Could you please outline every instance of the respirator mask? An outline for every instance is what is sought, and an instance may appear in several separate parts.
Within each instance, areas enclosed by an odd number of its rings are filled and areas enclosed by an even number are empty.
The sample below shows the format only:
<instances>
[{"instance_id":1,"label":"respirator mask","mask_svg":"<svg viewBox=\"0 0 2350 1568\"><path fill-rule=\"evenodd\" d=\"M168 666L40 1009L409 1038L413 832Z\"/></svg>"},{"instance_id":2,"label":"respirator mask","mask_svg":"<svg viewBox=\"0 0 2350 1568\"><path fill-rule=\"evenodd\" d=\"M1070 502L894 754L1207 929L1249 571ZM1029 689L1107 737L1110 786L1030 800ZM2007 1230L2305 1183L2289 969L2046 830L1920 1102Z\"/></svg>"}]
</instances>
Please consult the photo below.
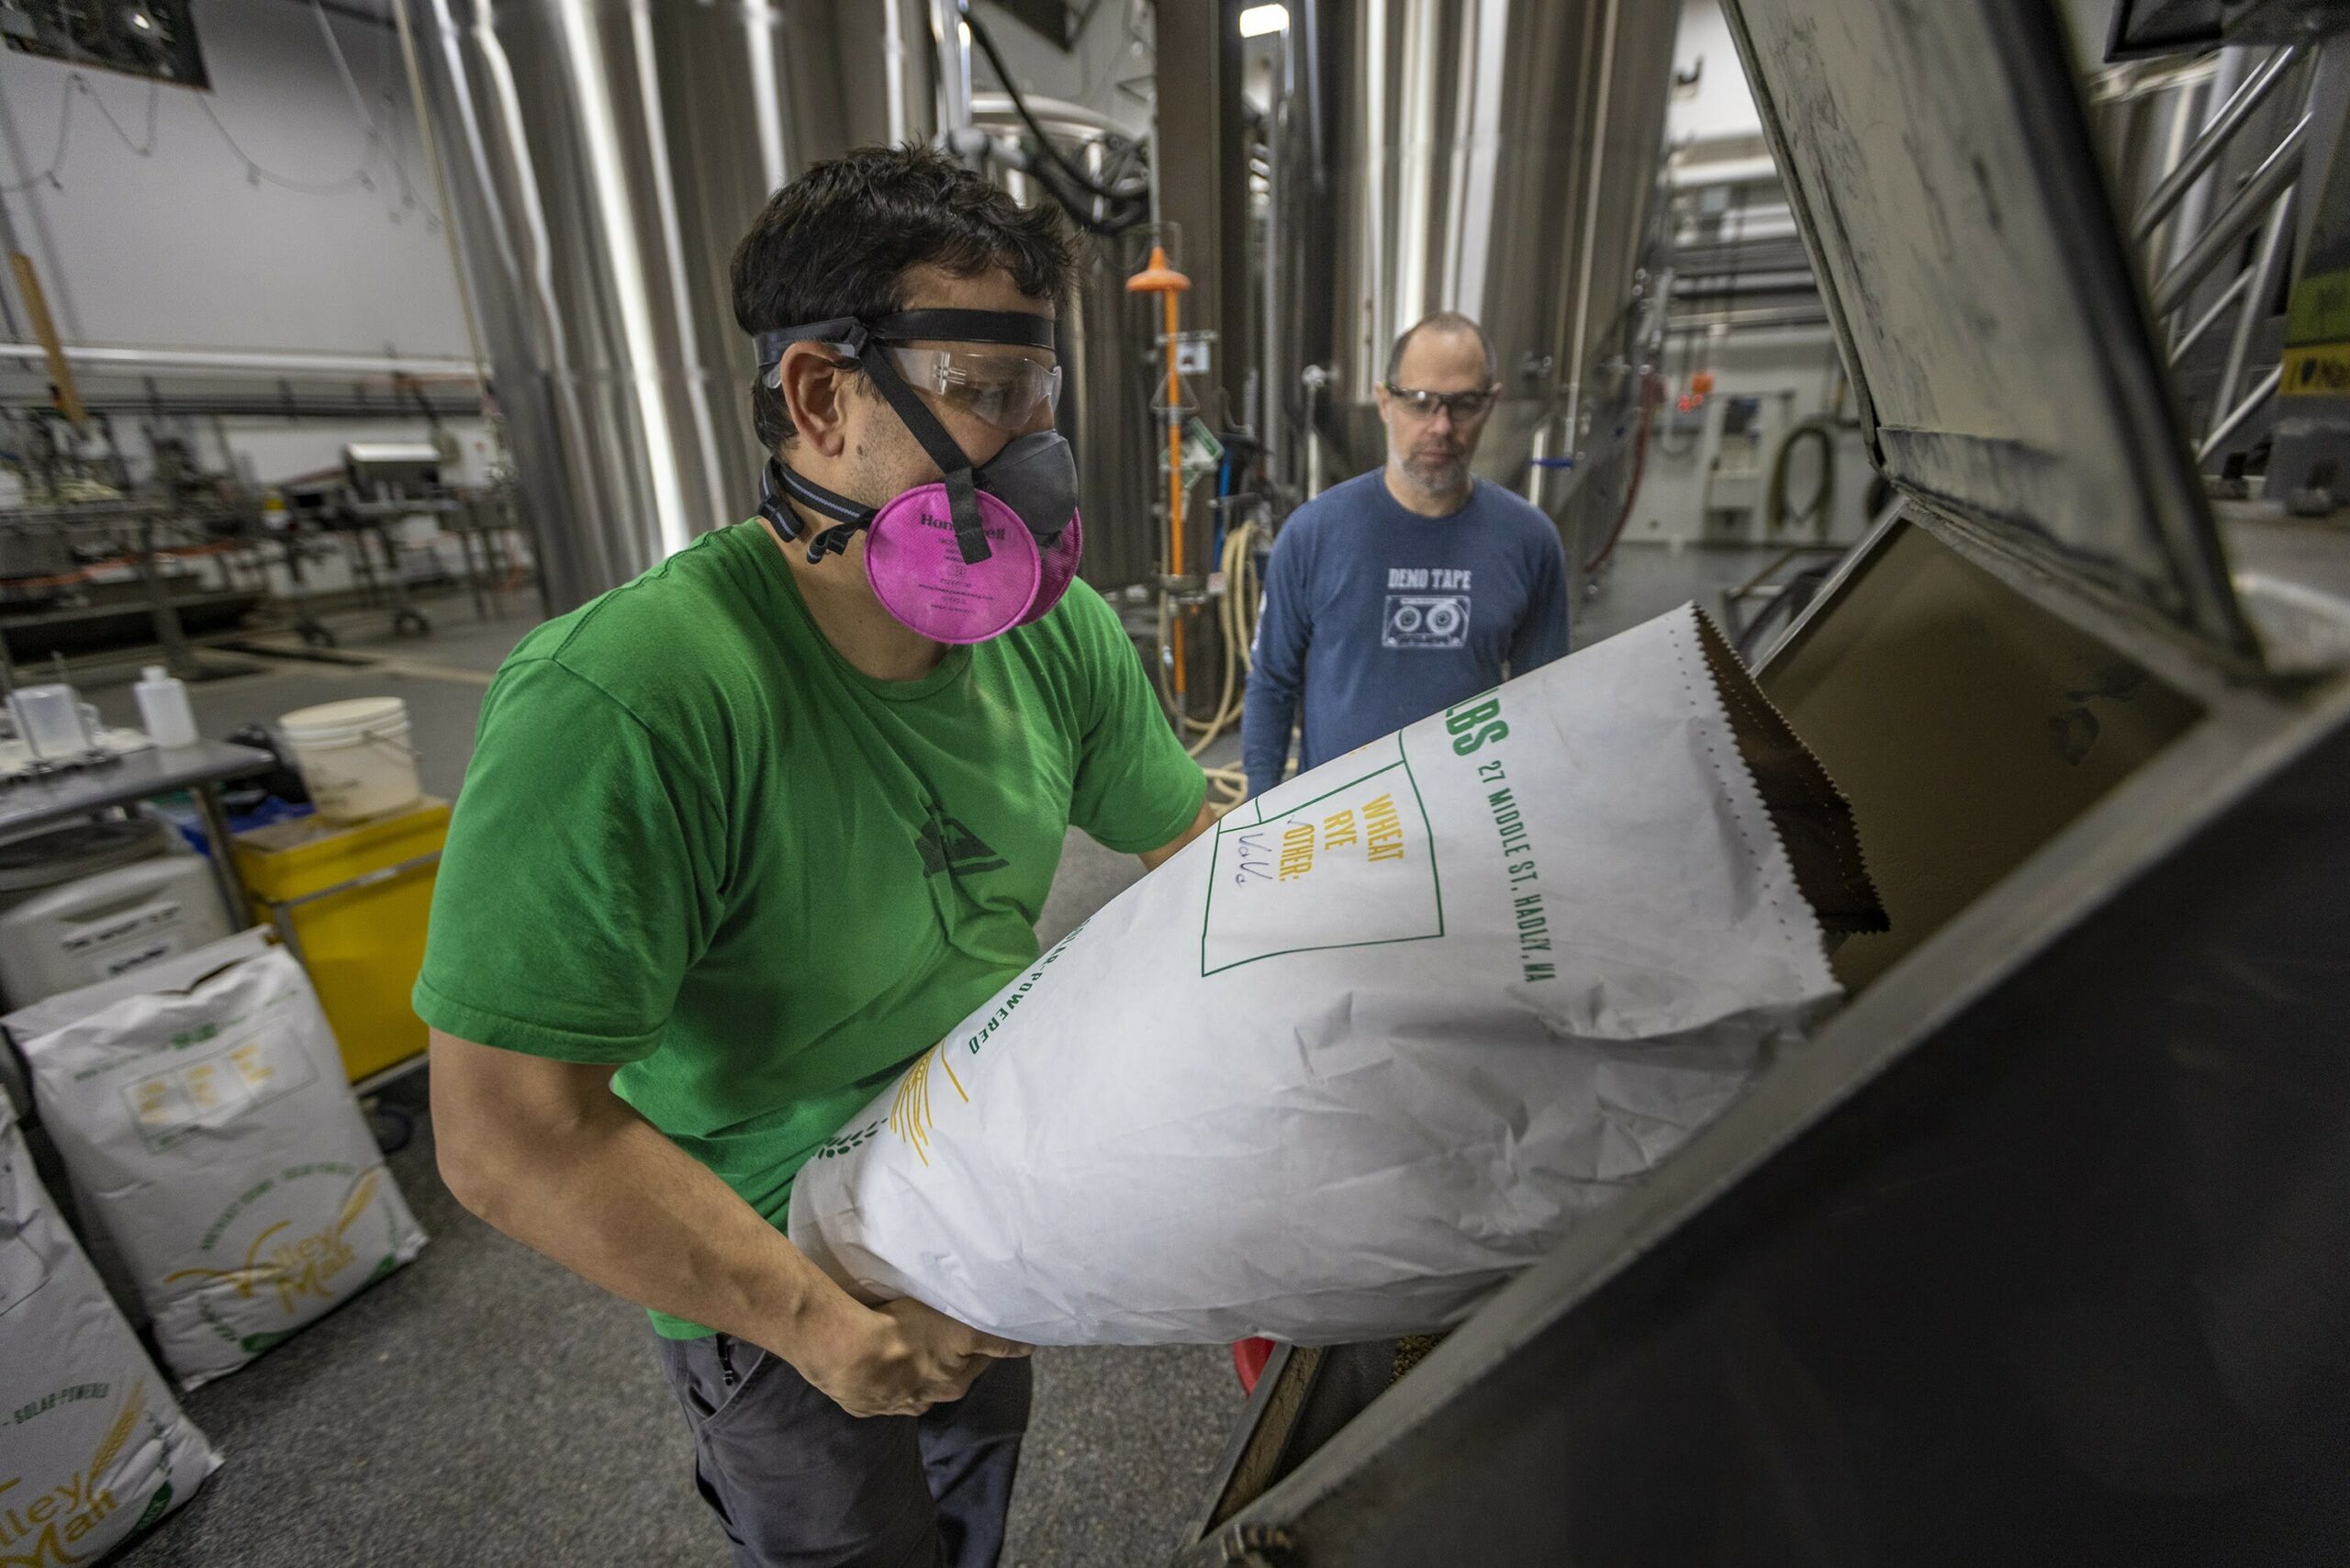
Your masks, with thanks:
<instances>
[{"instance_id":1,"label":"respirator mask","mask_svg":"<svg viewBox=\"0 0 2350 1568\"><path fill-rule=\"evenodd\" d=\"M979 643L1041 618L1059 601L1074 577L1082 544L1074 459L1066 439L1049 429L1018 436L986 463L975 465L913 389L920 385L1002 429L1018 429L1058 398L1060 370L1015 354L998 356L904 346L921 340L1053 349L1053 321L1028 313L923 308L873 319L839 318L757 335L757 351L767 385L779 387L783 353L793 342L816 342L862 368L945 477L901 493L878 507L864 506L818 485L771 457L763 470L759 512L789 542L803 532L790 500L834 522L807 544L810 564L844 550L857 532L866 531L865 572L877 599L893 618L925 638L956 645Z\"/></svg>"}]
</instances>

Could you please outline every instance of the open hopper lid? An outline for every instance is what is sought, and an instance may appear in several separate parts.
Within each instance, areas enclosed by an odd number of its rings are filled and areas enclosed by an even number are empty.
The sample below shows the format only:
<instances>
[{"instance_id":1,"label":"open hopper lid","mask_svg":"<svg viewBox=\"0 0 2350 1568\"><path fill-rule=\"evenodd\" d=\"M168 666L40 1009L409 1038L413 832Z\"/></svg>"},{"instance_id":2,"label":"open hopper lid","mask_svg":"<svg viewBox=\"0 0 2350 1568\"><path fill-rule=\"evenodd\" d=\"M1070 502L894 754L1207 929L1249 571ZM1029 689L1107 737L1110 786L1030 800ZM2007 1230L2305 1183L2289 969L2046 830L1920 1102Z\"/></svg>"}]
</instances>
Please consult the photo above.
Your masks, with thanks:
<instances>
[{"instance_id":1,"label":"open hopper lid","mask_svg":"<svg viewBox=\"0 0 2350 1568\"><path fill-rule=\"evenodd\" d=\"M2139 599L2212 642L2253 653L2255 645L2237 606L2210 511L2177 426L2138 282L2087 129L2063 28L2043 0L1723 0L1852 378L1866 434L1889 481L1998 531L2020 549Z\"/></svg>"}]
</instances>

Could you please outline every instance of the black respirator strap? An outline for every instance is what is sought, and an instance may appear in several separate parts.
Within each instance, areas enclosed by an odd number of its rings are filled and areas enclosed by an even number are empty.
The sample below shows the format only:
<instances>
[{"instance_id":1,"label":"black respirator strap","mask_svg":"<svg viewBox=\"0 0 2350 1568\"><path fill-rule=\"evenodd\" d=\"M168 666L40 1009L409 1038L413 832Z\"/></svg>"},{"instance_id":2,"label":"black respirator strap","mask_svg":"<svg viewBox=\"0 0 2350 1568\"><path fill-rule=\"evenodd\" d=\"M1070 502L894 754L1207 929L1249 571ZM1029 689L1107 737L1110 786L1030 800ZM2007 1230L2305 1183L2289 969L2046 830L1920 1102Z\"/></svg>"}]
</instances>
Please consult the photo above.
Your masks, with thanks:
<instances>
[{"instance_id":1,"label":"black respirator strap","mask_svg":"<svg viewBox=\"0 0 2350 1568\"><path fill-rule=\"evenodd\" d=\"M788 346L799 342L813 342L851 350L853 358L869 335L863 323L853 318L834 318L821 321L760 332L755 336L755 350L762 378L772 374Z\"/></svg>"},{"instance_id":2,"label":"black respirator strap","mask_svg":"<svg viewBox=\"0 0 2350 1568\"><path fill-rule=\"evenodd\" d=\"M763 466L760 476L757 514L771 523L784 541L797 540L800 532L800 523L784 498L791 477L776 458L770 457Z\"/></svg>"},{"instance_id":3,"label":"black respirator strap","mask_svg":"<svg viewBox=\"0 0 2350 1568\"><path fill-rule=\"evenodd\" d=\"M836 525L819 533L808 546L807 560L816 566L825 555L842 553L856 532L868 525L876 512L802 476L772 457L761 471L759 514L773 522L785 541L797 541L803 529L786 500L795 501L819 515L834 520Z\"/></svg>"},{"instance_id":4,"label":"black respirator strap","mask_svg":"<svg viewBox=\"0 0 2350 1568\"><path fill-rule=\"evenodd\" d=\"M950 518L964 563L974 566L991 557L979 510L972 464L957 443L898 373L890 354L867 354L867 346L912 341L977 342L1051 350L1054 346L1055 321L1035 313L934 308L899 312L866 322L854 318L838 318L757 334L756 350L761 366L772 367L793 342L818 342L834 347L859 364L940 471L948 496ZM811 546L811 562L827 548L837 553L870 513L856 521L842 517L843 527L826 531ZM842 515L810 502L829 516ZM792 487L797 498L807 482ZM787 484L799 477L784 470Z\"/></svg>"},{"instance_id":5,"label":"black respirator strap","mask_svg":"<svg viewBox=\"0 0 2350 1568\"><path fill-rule=\"evenodd\" d=\"M977 503L977 492L970 462L949 433L898 374L888 354L867 355L862 363L870 379L940 470L948 497L950 516L963 561L971 566L989 559L992 552L986 540Z\"/></svg>"}]
</instances>

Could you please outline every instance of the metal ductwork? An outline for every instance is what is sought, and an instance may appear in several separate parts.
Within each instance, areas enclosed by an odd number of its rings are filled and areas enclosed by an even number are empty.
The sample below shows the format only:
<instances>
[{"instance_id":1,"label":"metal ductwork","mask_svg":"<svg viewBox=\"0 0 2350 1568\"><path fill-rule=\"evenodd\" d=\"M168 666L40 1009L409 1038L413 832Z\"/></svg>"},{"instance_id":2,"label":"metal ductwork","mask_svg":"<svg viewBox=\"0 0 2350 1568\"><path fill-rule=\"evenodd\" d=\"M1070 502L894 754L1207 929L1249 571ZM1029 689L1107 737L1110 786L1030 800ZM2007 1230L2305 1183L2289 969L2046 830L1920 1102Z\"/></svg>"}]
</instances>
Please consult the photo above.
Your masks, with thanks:
<instances>
[{"instance_id":1,"label":"metal ductwork","mask_svg":"<svg viewBox=\"0 0 2350 1568\"><path fill-rule=\"evenodd\" d=\"M1370 469L1385 458L1373 395L1393 337L1430 311L1452 308L1480 320L1494 342L1504 393L1476 461L1481 476L1526 490L1529 455L1601 459L1630 444L1621 416L1637 399L1636 333L1645 284L1640 265L1661 163L1677 7L1623 0L1366 0L1362 5L1317 5L1292 38L1307 101L1292 108L1281 179L1281 233L1329 239L1283 247L1300 275L1278 293L1302 303L1290 342L1277 351L1291 367L1328 374L1320 389L1299 391L1295 369L1283 374L1293 409L1314 409L1326 481Z\"/></svg>"},{"instance_id":2,"label":"metal ductwork","mask_svg":"<svg viewBox=\"0 0 2350 1568\"><path fill-rule=\"evenodd\" d=\"M813 162L865 142L929 140L968 93L960 73L937 71L940 10L923 0L753 1L671 5L632 0L401 0L412 23L427 101L527 513L538 542L550 610L563 610L643 571L702 532L751 514L761 460L746 407L754 355L733 319L727 267L735 244L769 194Z\"/></svg>"}]
</instances>

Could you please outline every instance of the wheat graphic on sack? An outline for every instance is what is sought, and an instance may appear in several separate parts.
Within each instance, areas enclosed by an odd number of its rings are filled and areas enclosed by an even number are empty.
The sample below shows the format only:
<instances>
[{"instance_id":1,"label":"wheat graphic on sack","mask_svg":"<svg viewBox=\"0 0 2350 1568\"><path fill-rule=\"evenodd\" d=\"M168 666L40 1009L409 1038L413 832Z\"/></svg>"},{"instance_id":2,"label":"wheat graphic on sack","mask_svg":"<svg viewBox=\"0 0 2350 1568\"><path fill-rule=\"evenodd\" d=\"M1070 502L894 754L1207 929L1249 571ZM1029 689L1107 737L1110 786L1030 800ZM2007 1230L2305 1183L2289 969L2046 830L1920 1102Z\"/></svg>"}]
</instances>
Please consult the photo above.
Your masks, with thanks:
<instances>
[{"instance_id":1,"label":"wheat graphic on sack","mask_svg":"<svg viewBox=\"0 0 2350 1568\"><path fill-rule=\"evenodd\" d=\"M106 1466L119 1454L136 1428L145 1404L144 1379L135 1381L123 1408L95 1450L87 1467L90 1486L95 1489Z\"/></svg>"},{"instance_id":2,"label":"wheat graphic on sack","mask_svg":"<svg viewBox=\"0 0 2350 1568\"><path fill-rule=\"evenodd\" d=\"M910 1143L923 1165L928 1166L927 1148L932 1125L929 1099L928 1070L935 1058L959 1096L968 1103L970 1098L938 1047L934 1047L915 1059L900 1081L894 1094L890 1119L890 1127Z\"/></svg>"},{"instance_id":3,"label":"wheat graphic on sack","mask_svg":"<svg viewBox=\"0 0 2350 1568\"><path fill-rule=\"evenodd\" d=\"M372 1203L381 1171L372 1169L360 1175L346 1196L341 1215L333 1230L333 1238L338 1241Z\"/></svg>"},{"instance_id":4,"label":"wheat graphic on sack","mask_svg":"<svg viewBox=\"0 0 2350 1568\"><path fill-rule=\"evenodd\" d=\"M231 1282L240 1299L251 1299L257 1281L274 1282L282 1271L279 1264L256 1262L256 1256L263 1245L279 1231L286 1228L288 1222L281 1221L261 1231L250 1246L243 1264L234 1269L218 1269L198 1266L175 1271L164 1276L165 1283L176 1283L184 1280L196 1280L208 1283Z\"/></svg>"}]
</instances>

